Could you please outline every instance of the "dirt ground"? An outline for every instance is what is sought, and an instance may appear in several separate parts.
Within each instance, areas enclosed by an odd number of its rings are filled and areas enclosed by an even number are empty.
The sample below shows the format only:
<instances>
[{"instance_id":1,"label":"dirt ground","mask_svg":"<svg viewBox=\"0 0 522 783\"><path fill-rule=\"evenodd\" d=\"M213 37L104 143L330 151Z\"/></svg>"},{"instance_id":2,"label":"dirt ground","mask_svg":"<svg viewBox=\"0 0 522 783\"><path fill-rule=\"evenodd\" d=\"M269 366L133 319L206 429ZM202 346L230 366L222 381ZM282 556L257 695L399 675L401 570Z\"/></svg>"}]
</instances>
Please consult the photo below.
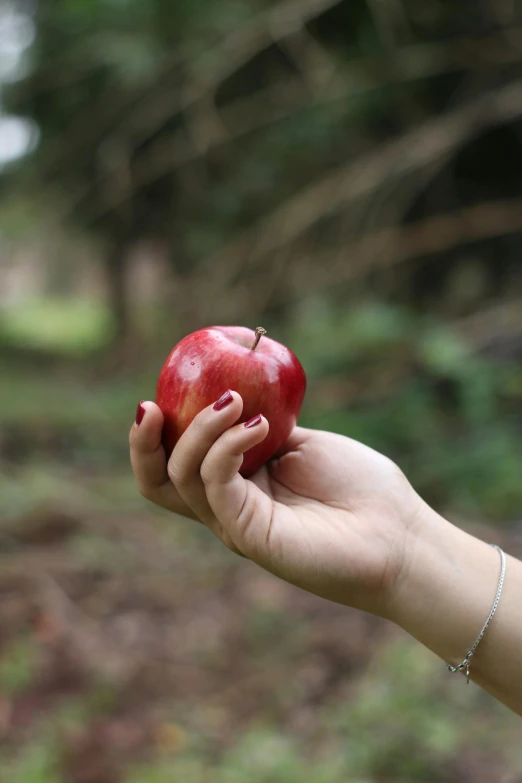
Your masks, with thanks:
<instances>
[{"instance_id":1,"label":"dirt ground","mask_svg":"<svg viewBox=\"0 0 522 783\"><path fill-rule=\"evenodd\" d=\"M0 542L0 738L5 760L15 758L40 737L49 737L57 756L57 778L72 783L121 783L134 763L153 764L160 758L190 755L217 767L239 738L264 726L295 739L305 760L324 757L348 728L339 728L339 716L354 702L359 705L348 721L364 740L365 728L390 733L397 704L388 706L389 716L378 705L369 721L359 713L367 692L370 704L376 701L372 691L397 674L407 683L406 662L387 672L385 651L406 644L406 651L417 650L401 631L376 618L316 598L286 584L228 552L200 526L146 511L126 515L65 513L48 508L4 527ZM461 736L460 754L449 748L438 761L423 747L417 749L432 777L422 779L454 781L521 780L510 776L512 764L499 753L474 746L471 733ZM407 721L435 701L437 715L445 698L460 686L430 659L431 683L424 684L414 666L409 687L418 690L418 703ZM475 688L472 703L479 707L482 725L495 720L495 705ZM502 544L512 552L522 553L522 534L502 535ZM448 719L470 720L463 703L453 701ZM392 762L389 773L372 768L375 781L394 781ZM415 735L411 726L398 741L398 754Z\"/></svg>"}]
</instances>

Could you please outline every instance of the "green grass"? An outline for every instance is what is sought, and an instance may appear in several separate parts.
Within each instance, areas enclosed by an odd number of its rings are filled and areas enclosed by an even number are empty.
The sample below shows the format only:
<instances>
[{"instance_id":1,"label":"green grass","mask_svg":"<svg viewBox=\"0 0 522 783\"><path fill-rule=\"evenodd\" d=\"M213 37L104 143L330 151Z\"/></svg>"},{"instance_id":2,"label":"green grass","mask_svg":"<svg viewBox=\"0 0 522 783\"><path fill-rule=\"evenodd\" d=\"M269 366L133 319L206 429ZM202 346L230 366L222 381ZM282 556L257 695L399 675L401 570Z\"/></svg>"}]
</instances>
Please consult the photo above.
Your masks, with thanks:
<instances>
[{"instance_id":1,"label":"green grass","mask_svg":"<svg viewBox=\"0 0 522 783\"><path fill-rule=\"evenodd\" d=\"M73 366L68 370L45 371L30 367L6 367L0 376L0 395L3 405L2 422L19 421L37 425L74 424L87 428L92 424L105 424L127 422L130 416L130 427L138 402L144 397L153 398L155 393L155 373L146 374L137 372L134 377L119 377L99 382L80 377Z\"/></svg>"},{"instance_id":2,"label":"green grass","mask_svg":"<svg viewBox=\"0 0 522 783\"><path fill-rule=\"evenodd\" d=\"M100 301L84 299L58 298L36 298L31 301L9 306L2 311L0 319L0 329L5 339L16 345L62 351L65 353L82 355L107 343L112 333L114 325L109 309Z\"/></svg>"},{"instance_id":3,"label":"green grass","mask_svg":"<svg viewBox=\"0 0 522 783\"><path fill-rule=\"evenodd\" d=\"M36 459L22 466L9 468L4 471L0 470L0 496L2 500L2 515L4 519L23 517L35 510L50 507L75 512L80 508L92 513L106 513L110 512L125 513L142 511L146 508L149 513L152 507L139 495L131 472L128 466L113 469L110 473L100 469L93 476L92 469L87 476L80 466L68 466L53 462L44 465Z\"/></svg>"}]
</instances>

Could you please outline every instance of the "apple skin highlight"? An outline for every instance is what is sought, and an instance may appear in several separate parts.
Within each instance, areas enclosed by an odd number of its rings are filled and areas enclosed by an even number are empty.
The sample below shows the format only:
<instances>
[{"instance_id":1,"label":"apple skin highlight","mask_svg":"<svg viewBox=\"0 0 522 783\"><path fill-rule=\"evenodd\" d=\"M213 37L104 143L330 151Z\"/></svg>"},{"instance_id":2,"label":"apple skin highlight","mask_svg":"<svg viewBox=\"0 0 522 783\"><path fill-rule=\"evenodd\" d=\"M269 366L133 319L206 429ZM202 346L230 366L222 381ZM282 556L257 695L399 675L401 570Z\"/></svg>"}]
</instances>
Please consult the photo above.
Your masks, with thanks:
<instances>
[{"instance_id":1,"label":"apple skin highlight","mask_svg":"<svg viewBox=\"0 0 522 783\"><path fill-rule=\"evenodd\" d=\"M269 421L270 429L264 441L246 452L240 472L245 478L252 475L278 451L288 438L296 423L306 390L306 376L303 368L294 353L283 345L246 327L230 326L212 326L190 333L174 347L163 366L157 384L156 401L164 415L163 444L168 458L178 439L201 410L215 402L228 389L238 392L243 400L243 410L239 422L243 423L260 413Z\"/></svg>"}]
</instances>

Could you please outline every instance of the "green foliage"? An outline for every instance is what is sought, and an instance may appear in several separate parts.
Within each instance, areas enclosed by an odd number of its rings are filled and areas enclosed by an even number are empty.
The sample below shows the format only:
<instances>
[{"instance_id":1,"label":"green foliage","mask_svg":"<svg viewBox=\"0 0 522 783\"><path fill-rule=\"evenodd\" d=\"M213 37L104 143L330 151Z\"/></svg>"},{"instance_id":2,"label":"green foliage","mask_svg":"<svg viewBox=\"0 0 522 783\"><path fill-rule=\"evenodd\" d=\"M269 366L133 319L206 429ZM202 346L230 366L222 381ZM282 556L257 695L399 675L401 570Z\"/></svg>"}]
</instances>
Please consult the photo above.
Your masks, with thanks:
<instances>
[{"instance_id":1,"label":"green foliage","mask_svg":"<svg viewBox=\"0 0 522 783\"><path fill-rule=\"evenodd\" d=\"M267 730L255 729L248 732L233 750L223 761L222 780L232 783L242 783L247 776L254 783L336 783L342 778L343 770L336 756L323 763L310 763L303 756L302 750L289 737Z\"/></svg>"},{"instance_id":2,"label":"green foliage","mask_svg":"<svg viewBox=\"0 0 522 783\"><path fill-rule=\"evenodd\" d=\"M310 393L315 394L313 410L306 406L302 424L341 433L366 443L396 459L417 488L435 505L452 508L473 517L501 520L515 516L522 507L522 486L519 480L519 469L522 453L520 437L509 410L515 398L520 405L517 369L477 356L447 323L434 321L431 316L417 316L403 308L372 302L349 309L329 306L324 301L311 301L300 310L288 339L303 363L311 380ZM333 403L321 402L331 385L340 382L346 390L346 402L337 396Z\"/></svg>"},{"instance_id":3,"label":"green foliage","mask_svg":"<svg viewBox=\"0 0 522 783\"><path fill-rule=\"evenodd\" d=\"M34 646L29 638L22 638L11 644L0 659L0 689L3 694L13 694L23 690L33 678L36 653Z\"/></svg>"},{"instance_id":4,"label":"green foliage","mask_svg":"<svg viewBox=\"0 0 522 783\"><path fill-rule=\"evenodd\" d=\"M519 366L500 364L475 354L448 322L417 315L407 308L370 301L348 308L329 305L323 300L311 300L297 310L291 326L280 336L299 356L309 377L309 389L302 418L303 425L335 431L362 441L395 459L425 498L437 506L451 508L469 517L499 521L516 517L522 507L522 487L518 478L522 451L515 411L522 397L522 377ZM150 367L143 366L138 373L102 382L86 381L70 372L46 376L14 364L0 379L4 423L28 437L33 452L57 439L58 454L64 448L73 464L112 465L114 480L101 490L114 505L127 495L126 482L117 478L126 468L127 449L122 436L132 421L137 401L144 396L153 397L161 357L155 360L152 346ZM31 345L44 343L74 356L93 349L102 336L109 316L102 307L63 302L22 308L13 312L10 330ZM60 481L69 497L64 471L29 465L18 480L12 475L3 483L6 507L13 511L53 497ZM39 411L45 409L47 419L43 422Z\"/></svg>"},{"instance_id":5,"label":"green foliage","mask_svg":"<svg viewBox=\"0 0 522 783\"><path fill-rule=\"evenodd\" d=\"M384 774L404 780L418 781L439 779L433 769L452 758L464 741L466 734L455 719L455 706L441 698L433 698L433 680L437 678L436 669L439 665L434 656L413 648L408 644L399 643L387 649L382 658L383 676L374 681L367 677L361 686L358 698L344 708L340 708L335 719L340 730L346 733L346 754L354 773L376 776ZM410 687L413 680L417 687Z\"/></svg>"},{"instance_id":6,"label":"green foliage","mask_svg":"<svg viewBox=\"0 0 522 783\"><path fill-rule=\"evenodd\" d=\"M449 677L442 663L432 654L420 648L413 640L401 638L384 645L375 657L372 665L351 688L349 697L334 694L322 707L321 720L311 743L290 729L283 731L259 721L251 725L220 755L208 754L197 738L170 753L165 750L154 759L142 764L130 763L124 783L169 783L175 779L187 783L276 783L364 783L382 778L415 783L447 780L448 770L458 769L457 760L478 749L494 755L502 745L505 762L509 761L512 775L522 775L522 763L512 714L474 686L464 690L461 682ZM0 779L1 783L57 783L63 779L59 770L58 731L80 729L91 715L102 714L111 709L112 697L98 689L96 698L84 701L75 700L48 716L47 727L39 739L26 745L21 752L1 756ZM464 711L471 716L467 721L460 720Z\"/></svg>"},{"instance_id":7,"label":"green foliage","mask_svg":"<svg viewBox=\"0 0 522 783\"><path fill-rule=\"evenodd\" d=\"M242 783L246 780L253 783L364 783L375 780L428 781L444 781L451 766L462 753L479 746L491 751L506 733L511 717L508 711L483 694L474 686L464 690L448 676L441 662L430 652L421 650L412 640L401 639L384 646L377 656L372 668L360 677L349 698L334 698L322 710L322 732L329 738L319 757L315 757L304 740L289 732L279 732L259 723L250 727L215 764L190 753L134 769L127 783L164 783L179 779L193 783ZM522 772L522 763L514 736L504 747L514 770ZM480 720L461 721L462 710L482 716ZM490 710L486 719L485 704Z\"/></svg>"},{"instance_id":8,"label":"green foliage","mask_svg":"<svg viewBox=\"0 0 522 783\"><path fill-rule=\"evenodd\" d=\"M169 783L176 779L182 779L188 783L206 783L210 780L216 783L243 783L247 780L251 783L339 783L346 780L344 767L334 758L327 761L316 763L306 762L299 748L291 740L278 733L261 729L249 731L238 743L232 752L226 756L218 766L211 766L195 759L182 759L178 761L161 763L152 767L138 768L129 778L127 783ZM366 783L362 778L350 778L350 783Z\"/></svg>"},{"instance_id":9,"label":"green foliage","mask_svg":"<svg viewBox=\"0 0 522 783\"><path fill-rule=\"evenodd\" d=\"M6 758L0 761L0 783L61 783L61 776L58 769L55 749L50 743L37 741L28 745L24 750L23 754L15 760Z\"/></svg>"},{"instance_id":10,"label":"green foliage","mask_svg":"<svg viewBox=\"0 0 522 783\"><path fill-rule=\"evenodd\" d=\"M306 367L307 375L312 378L320 378L326 375L343 372L363 362L369 363L381 357L388 357L390 349L400 348L402 342L407 342L413 330L414 318L405 310L383 303L370 303L353 307L336 306L324 299L312 299L301 303L297 310L294 324L288 338L289 342Z\"/></svg>"}]
</instances>

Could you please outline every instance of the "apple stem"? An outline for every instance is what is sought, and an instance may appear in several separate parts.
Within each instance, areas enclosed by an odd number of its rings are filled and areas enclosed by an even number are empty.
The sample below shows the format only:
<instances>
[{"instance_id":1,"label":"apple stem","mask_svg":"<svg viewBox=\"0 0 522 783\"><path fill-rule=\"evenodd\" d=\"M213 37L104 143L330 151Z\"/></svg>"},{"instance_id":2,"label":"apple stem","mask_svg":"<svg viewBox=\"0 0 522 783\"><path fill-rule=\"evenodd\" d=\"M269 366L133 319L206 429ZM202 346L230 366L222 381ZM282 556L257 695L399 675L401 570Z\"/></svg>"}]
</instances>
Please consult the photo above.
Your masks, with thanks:
<instances>
[{"instance_id":1,"label":"apple stem","mask_svg":"<svg viewBox=\"0 0 522 783\"><path fill-rule=\"evenodd\" d=\"M266 335L266 330L262 327L257 327L255 331L255 339L251 347L251 350L255 350L260 340L263 335Z\"/></svg>"}]
</instances>

